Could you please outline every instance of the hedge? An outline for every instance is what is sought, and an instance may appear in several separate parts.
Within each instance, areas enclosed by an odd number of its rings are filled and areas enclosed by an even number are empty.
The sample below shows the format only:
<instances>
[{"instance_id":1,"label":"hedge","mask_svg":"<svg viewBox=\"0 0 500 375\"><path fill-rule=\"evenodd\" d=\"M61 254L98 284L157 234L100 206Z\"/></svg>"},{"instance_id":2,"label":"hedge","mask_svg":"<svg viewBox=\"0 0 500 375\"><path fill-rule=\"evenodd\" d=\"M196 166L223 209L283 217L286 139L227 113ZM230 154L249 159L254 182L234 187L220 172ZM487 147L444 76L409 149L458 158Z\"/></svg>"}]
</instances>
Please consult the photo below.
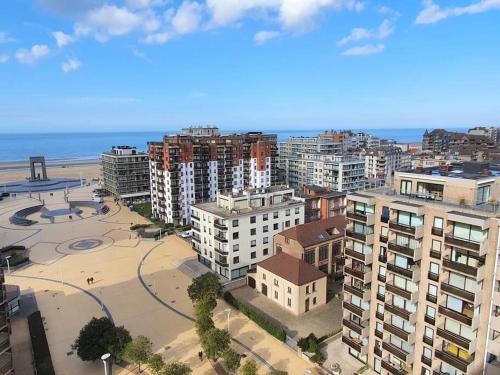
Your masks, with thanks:
<instances>
[{"instance_id":1,"label":"hedge","mask_svg":"<svg viewBox=\"0 0 500 375\"><path fill-rule=\"evenodd\" d=\"M130 230L134 230L148 228L152 225L150 224L135 224L130 227Z\"/></svg>"},{"instance_id":2,"label":"hedge","mask_svg":"<svg viewBox=\"0 0 500 375\"><path fill-rule=\"evenodd\" d=\"M28 316L28 323L31 340L34 356L36 371L37 375L56 375L53 366L42 319L40 311L37 311Z\"/></svg>"},{"instance_id":3,"label":"hedge","mask_svg":"<svg viewBox=\"0 0 500 375\"><path fill-rule=\"evenodd\" d=\"M4 247L0 249L0 253L2 253L10 251L22 251L26 250L26 247L21 245L11 245Z\"/></svg>"},{"instance_id":4,"label":"hedge","mask_svg":"<svg viewBox=\"0 0 500 375\"><path fill-rule=\"evenodd\" d=\"M232 306L236 308L262 328L270 334L275 337L281 341L285 342L286 338L286 334L285 330L271 322L266 318L253 309L247 305L239 301L229 292L225 292L223 296L226 302L228 302Z\"/></svg>"},{"instance_id":5,"label":"hedge","mask_svg":"<svg viewBox=\"0 0 500 375\"><path fill-rule=\"evenodd\" d=\"M29 257L19 254L13 254L9 259L9 266L12 267L13 267L28 261L29 259ZM7 262L4 257L2 260L1 258L1 266L3 267L7 266Z\"/></svg>"}]
</instances>

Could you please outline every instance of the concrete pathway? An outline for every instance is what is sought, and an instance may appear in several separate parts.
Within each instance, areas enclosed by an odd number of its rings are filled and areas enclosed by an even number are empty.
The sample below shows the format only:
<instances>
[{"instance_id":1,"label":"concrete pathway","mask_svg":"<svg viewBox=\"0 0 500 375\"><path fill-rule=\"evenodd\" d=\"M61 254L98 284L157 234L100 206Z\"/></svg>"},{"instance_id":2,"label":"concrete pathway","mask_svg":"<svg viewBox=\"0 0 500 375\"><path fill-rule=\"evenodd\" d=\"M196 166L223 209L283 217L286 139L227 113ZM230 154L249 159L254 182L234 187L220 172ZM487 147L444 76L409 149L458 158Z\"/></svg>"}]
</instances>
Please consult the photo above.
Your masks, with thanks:
<instances>
[{"instance_id":1,"label":"concrete pathway","mask_svg":"<svg viewBox=\"0 0 500 375\"><path fill-rule=\"evenodd\" d=\"M11 335L10 337L12 352L14 371L16 375L35 375L33 364L32 350L30 334L27 320L22 318L13 318L11 321Z\"/></svg>"}]
</instances>

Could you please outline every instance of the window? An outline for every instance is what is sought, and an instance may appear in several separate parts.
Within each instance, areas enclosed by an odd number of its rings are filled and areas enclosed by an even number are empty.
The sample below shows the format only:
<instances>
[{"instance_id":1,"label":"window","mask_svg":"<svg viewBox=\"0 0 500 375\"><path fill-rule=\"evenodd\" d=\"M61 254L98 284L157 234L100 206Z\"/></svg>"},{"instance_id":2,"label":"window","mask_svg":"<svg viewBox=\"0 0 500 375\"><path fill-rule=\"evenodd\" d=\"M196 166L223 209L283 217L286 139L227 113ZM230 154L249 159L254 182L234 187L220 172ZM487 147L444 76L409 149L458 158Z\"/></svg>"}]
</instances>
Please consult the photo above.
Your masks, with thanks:
<instances>
[{"instance_id":1,"label":"window","mask_svg":"<svg viewBox=\"0 0 500 375\"><path fill-rule=\"evenodd\" d=\"M390 212L389 207L383 206L382 208L381 221L387 223L389 219L390 215Z\"/></svg>"},{"instance_id":2,"label":"window","mask_svg":"<svg viewBox=\"0 0 500 375\"><path fill-rule=\"evenodd\" d=\"M267 244L269 242L269 238L268 237L264 237L263 240L263 244Z\"/></svg>"},{"instance_id":3,"label":"window","mask_svg":"<svg viewBox=\"0 0 500 375\"><path fill-rule=\"evenodd\" d=\"M268 219L268 214L266 213L267 214L263 214L263 221L267 221Z\"/></svg>"},{"instance_id":4,"label":"window","mask_svg":"<svg viewBox=\"0 0 500 375\"><path fill-rule=\"evenodd\" d=\"M314 264L315 262L315 253L314 251L304 252L304 261L309 264Z\"/></svg>"},{"instance_id":5,"label":"window","mask_svg":"<svg viewBox=\"0 0 500 375\"><path fill-rule=\"evenodd\" d=\"M321 246L319 250L319 261L323 261L328 259L328 246Z\"/></svg>"},{"instance_id":6,"label":"window","mask_svg":"<svg viewBox=\"0 0 500 375\"><path fill-rule=\"evenodd\" d=\"M233 232L233 233L232 237L233 235L233 240L239 239L239 232Z\"/></svg>"},{"instance_id":7,"label":"window","mask_svg":"<svg viewBox=\"0 0 500 375\"><path fill-rule=\"evenodd\" d=\"M434 217L433 227L439 229L443 229L443 218L439 217Z\"/></svg>"},{"instance_id":8,"label":"window","mask_svg":"<svg viewBox=\"0 0 500 375\"><path fill-rule=\"evenodd\" d=\"M237 227L239 226L239 222L238 219L234 219L233 221L232 219L232 225L233 227Z\"/></svg>"},{"instance_id":9,"label":"window","mask_svg":"<svg viewBox=\"0 0 500 375\"><path fill-rule=\"evenodd\" d=\"M263 228L263 232L266 233L267 233L269 229L268 230L268 225L265 225Z\"/></svg>"},{"instance_id":10,"label":"window","mask_svg":"<svg viewBox=\"0 0 500 375\"><path fill-rule=\"evenodd\" d=\"M263 280L266 280L266 275L264 272L262 275Z\"/></svg>"},{"instance_id":11,"label":"window","mask_svg":"<svg viewBox=\"0 0 500 375\"><path fill-rule=\"evenodd\" d=\"M435 275L439 275L439 264L431 262L430 265L429 271L430 273Z\"/></svg>"},{"instance_id":12,"label":"window","mask_svg":"<svg viewBox=\"0 0 500 375\"><path fill-rule=\"evenodd\" d=\"M300 212L300 208L298 207L296 208L295 209L295 214L299 214Z\"/></svg>"},{"instance_id":13,"label":"window","mask_svg":"<svg viewBox=\"0 0 500 375\"><path fill-rule=\"evenodd\" d=\"M274 223L273 226L273 230L278 230L279 228L279 224L278 223Z\"/></svg>"},{"instance_id":14,"label":"window","mask_svg":"<svg viewBox=\"0 0 500 375\"><path fill-rule=\"evenodd\" d=\"M290 222L288 219L285 223L285 227L289 227L290 226Z\"/></svg>"},{"instance_id":15,"label":"window","mask_svg":"<svg viewBox=\"0 0 500 375\"><path fill-rule=\"evenodd\" d=\"M251 240L251 247L255 247L256 245L256 240Z\"/></svg>"},{"instance_id":16,"label":"window","mask_svg":"<svg viewBox=\"0 0 500 375\"><path fill-rule=\"evenodd\" d=\"M310 289L308 284L306 287L306 294L310 294Z\"/></svg>"},{"instance_id":17,"label":"window","mask_svg":"<svg viewBox=\"0 0 500 375\"><path fill-rule=\"evenodd\" d=\"M278 292L276 291L274 291L274 295L275 299L278 299Z\"/></svg>"},{"instance_id":18,"label":"window","mask_svg":"<svg viewBox=\"0 0 500 375\"><path fill-rule=\"evenodd\" d=\"M487 230L483 231L477 226L455 222L453 229L453 235L454 237L468 241L479 243L483 241L483 240L487 238Z\"/></svg>"},{"instance_id":19,"label":"window","mask_svg":"<svg viewBox=\"0 0 500 375\"><path fill-rule=\"evenodd\" d=\"M290 307L291 307L291 300L289 297L287 300L287 306Z\"/></svg>"},{"instance_id":20,"label":"window","mask_svg":"<svg viewBox=\"0 0 500 375\"><path fill-rule=\"evenodd\" d=\"M477 202L478 204L483 203L487 203L489 199L490 195L490 186L482 186L484 187L479 187L477 193Z\"/></svg>"},{"instance_id":21,"label":"window","mask_svg":"<svg viewBox=\"0 0 500 375\"><path fill-rule=\"evenodd\" d=\"M377 321L376 324L376 331L380 332L381 334L384 330L383 329L383 325L382 323Z\"/></svg>"},{"instance_id":22,"label":"window","mask_svg":"<svg viewBox=\"0 0 500 375\"><path fill-rule=\"evenodd\" d=\"M266 249L263 249L263 256L267 256L268 254L268 248L264 248Z\"/></svg>"},{"instance_id":23,"label":"window","mask_svg":"<svg viewBox=\"0 0 500 375\"><path fill-rule=\"evenodd\" d=\"M279 218L279 212L273 212L273 218L275 219Z\"/></svg>"},{"instance_id":24,"label":"window","mask_svg":"<svg viewBox=\"0 0 500 375\"><path fill-rule=\"evenodd\" d=\"M317 299L315 296L313 299L313 305L316 305L317 301Z\"/></svg>"},{"instance_id":25,"label":"window","mask_svg":"<svg viewBox=\"0 0 500 375\"><path fill-rule=\"evenodd\" d=\"M317 283L313 282L312 287L312 291L315 292L316 290L316 284Z\"/></svg>"},{"instance_id":26,"label":"window","mask_svg":"<svg viewBox=\"0 0 500 375\"><path fill-rule=\"evenodd\" d=\"M237 257L233 257L233 264L238 264L239 262L239 256L235 256Z\"/></svg>"},{"instance_id":27,"label":"window","mask_svg":"<svg viewBox=\"0 0 500 375\"><path fill-rule=\"evenodd\" d=\"M426 316L431 317L429 318L435 319L436 315L436 309L433 307L428 305L427 307L426 305Z\"/></svg>"},{"instance_id":28,"label":"window","mask_svg":"<svg viewBox=\"0 0 500 375\"><path fill-rule=\"evenodd\" d=\"M250 235L256 235L256 228L251 228L250 231Z\"/></svg>"},{"instance_id":29,"label":"window","mask_svg":"<svg viewBox=\"0 0 500 375\"><path fill-rule=\"evenodd\" d=\"M438 289L436 285L430 284L428 286L428 295L435 297L437 297L437 291Z\"/></svg>"},{"instance_id":30,"label":"window","mask_svg":"<svg viewBox=\"0 0 500 375\"><path fill-rule=\"evenodd\" d=\"M256 223L256 216L251 216L250 218L250 222L251 224Z\"/></svg>"},{"instance_id":31,"label":"window","mask_svg":"<svg viewBox=\"0 0 500 375\"><path fill-rule=\"evenodd\" d=\"M449 274L449 279L448 283L453 286L459 289L474 293L478 292L478 284L475 279L467 277L457 273L451 272Z\"/></svg>"},{"instance_id":32,"label":"window","mask_svg":"<svg viewBox=\"0 0 500 375\"><path fill-rule=\"evenodd\" d=\"M403 195L410 195L411 193L412 186L412 182L408 180L401 180L401 185L400 194Z\"/></svg>"},{"instance_id":33,"label":"window","mask_svg":"<svg viewBox=\"0 0 500 375\"><path fill-rule=\"evenodd\" d=\"M256 257L256 252L254 251L255 252L251 252L251 259L255 259Z\"/></svg>"},{"instance_id":34,"label":"window","mask_svg":"<svg viewBox=\"0 0 500 375\"><path fill-rule=\"evenodd\" d=\"M300 221L297 217L294 222L296 224L294 225L299 225Z\"/></svg>"},{"instance_id":35,"label":"window","mask_svg":"<svg viewBox=\"0 0 500 375\"><path fill-rule=\"evenodd\" d=\"M432 350L429 348L425 346L423 348L423 355L425 358L432 359Z\"/></svg>"},{"instance_id":36,"label":"window","mask_svg":"<svg viewBox=\"0 0 500 375\"><path fill-rule=\"evenodd\" d=\"M292 291L290 286L289 288L288 286L287 290L288 294L291 294Z\"/></svg>"},{"instance_id":37,"label":"window","mask_svg":"<svg viewBox=\"0 0 500 375\"><path fill-rule=\"evenodd\" d=\"M424 337L426 337L430 339L431 340L433 340L434 334L434 330L427 326L425 326L424 333Z\"/></svg>"},{"instance_id":38,"label":"window","mask_svg":"<svg viewBox=\"0 0 500 375\"><path fill-rule=\"evenodd\" d=\"M273 284L274 282L274 286L279 286L279 284L278 279L274 279Z\"/></svg>"},{"instance_id":39,"label":"window","mask_svg":"<svg viewBox=\"0 0 500 375\"><path fill-rule=\"evenodd\" d=\"M239 244L233 244L233 250L234 252L239 251Z\"/></svg>"},{"instance_id":40,"label":"window","mask_svg":"<svg viewBox=\"0 0 500 375\"><path fill-rule=\"evenodd\" d=\"M433 238L432 242L431 247L432 245L432 250L438 252L442 251L441 250L441 241L435 240Z\"/></svg>"},{"instance_id":41,"label":"window","mask_svg":"<svg viewBox=\"0 0 500 375\"><path fill-rule=\"evenodd\" d=\"M290 209L287 209L285 212L285 216L290 216Z\"/></svg>"}]
</instances>

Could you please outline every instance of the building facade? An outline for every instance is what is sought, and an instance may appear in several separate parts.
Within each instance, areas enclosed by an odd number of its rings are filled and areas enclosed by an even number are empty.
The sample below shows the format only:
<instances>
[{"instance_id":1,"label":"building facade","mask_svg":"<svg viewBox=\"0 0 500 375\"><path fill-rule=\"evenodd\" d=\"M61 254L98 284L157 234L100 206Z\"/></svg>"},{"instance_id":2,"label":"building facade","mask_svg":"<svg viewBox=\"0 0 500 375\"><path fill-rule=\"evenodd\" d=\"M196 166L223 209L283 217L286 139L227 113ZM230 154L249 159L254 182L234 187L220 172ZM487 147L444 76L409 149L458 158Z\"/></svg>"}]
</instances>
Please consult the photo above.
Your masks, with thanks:
<instances>
[{"instance_id":1,"label":"building facade","mask_svg":"<svg viewBox=\"0 0 500 375\"><path fill-rule=\"evenodd\" d=\"M257 263L273 255L273 236L278 233L290 227L304 223L304 203L295 198L293 189L277 187L271 187L266 189L260 189L219 193L215 202L197 204L191 207L192 239L192 247L198 255L198 260L217 273L230 280L244 277L249 269L254 269Z\"/></svg>"},{"instance_id":2,"label":"building facade","mask_svg":"<svg viewBox=\"0 0 500 375\"><path fill-rule=\"evenodd\" d=\"M367 362L378 374L442 374L499 374L500 337L499 252L499 205L487 203L500 196L500 178L497 171L485 171L484 166L470 163L455 171L434 169L395 173L394 189L379 189L348 195L346 256L343 310L343 341L349 353L363 362Z\"/></svg>"},{"instance_id":3,"label":"building facade","mask_svg":"<svg viewBox=\"0 0 500 375\"><path fill-rule=\"evenodd\" d=\"M328 155L302 153L297 158L291 159L287 159L286 166L287 184L294 187L301 188L306 185L315 185L327 188L330 190L341 192L359 190L364 184L364 169L365 165L364 160L358 157L350 156Z\"/></svg>"},{"instance_id":4,"label":"building facade","mask_svg":"<svg viewBox=\"0 0 500 375\"><path fill-rule=\"evenodd\" d=\"M327 275L309 264L301 260L284 253L279 253L263 261L258 263L255 272L248 275L248 283L260 293L281 306L282 308L295 315L300 315L323 305L327 302Z\"/></svg>"},{"instance_id":5,"label":"building facade","mask_svg":"<svg viewBox=\"0 0 500 375\"><path fill-rule=\"evenodd\" d=\"M151 190L152 212L154 216L168 223L190 224L190 206L197 203L215 201L218 191L225 191L233 189L258 188L265 188L274 184L276 180L277 151L276 135L255 133L220 135L217 128L187 128L180 134L164 137L163 142L152 142L148 144L151 175Z\"/></svg>"},{"instance_id":6,"label":"building facade","mask_svg":"<svg viewBox=\"0 0 500 375\"><path fill-rule=\"evenodd\" d=\"M275 235L273 241L275 254L282 252L302 260L323 272L332 276L337 279L343 278L343 268L344 264L343 253L343 246L345 235L345 216L337 216L331 218L317 221L296 226L279 233Z\"/></svg>"},{"instance_id":7,"label":"building facade","mask_svg":"<svg viewBox=\"0 0 500 375\"><path fill-rule=\"evenodd\" d=\"M101 159L103 182L103 188L112 195L119 199L127 201L146 200L150 200L150 173L147 153L139 152L135 147L125 146L116 146L109 152L102 153Z\"/></svg>"},{"instance_id":8,"label":"building facade","mask_svg":"<svg viewBox=\"0 0 500 375\"><path fill-rule=\"evenodd\" d=\"M378 147L380 148L368 149L359 155L365 159L365 177L369 179L381 179L387 182L392 181L392 177L395 171L402 169L406 169L411 167L411 154L404 152L398 147Z\"/></svg>"},{"instance_id":9,"label":"building facade","mask_svg":"<svg viewBox=\"0 0 500 375\"><path fill-rule=\"evenodd\" d=\"M318 220L326 219L340 215L345 215L346 203L346 193L342 192L335 192L323 187L312 185L303 186L302 192L297 193L297 197L305 203L305 221L306 223Z\"/></svg>"},{"instance_id":10,"label":"building facade","mask_svg":"<svg viewBox=\"0 0 500 375\"><path fill-rule=\"evenodd\" d=\"M301 136L297 137L289 137L287 141L279 143L279 167L286 170L286 161L292 159L298 158L300 154L304 153L317 154L333 155L342 153L342 143L331 137L326 137L326 134L322 134L315 137L305 137Z\"/></svg>"}]
</instances>

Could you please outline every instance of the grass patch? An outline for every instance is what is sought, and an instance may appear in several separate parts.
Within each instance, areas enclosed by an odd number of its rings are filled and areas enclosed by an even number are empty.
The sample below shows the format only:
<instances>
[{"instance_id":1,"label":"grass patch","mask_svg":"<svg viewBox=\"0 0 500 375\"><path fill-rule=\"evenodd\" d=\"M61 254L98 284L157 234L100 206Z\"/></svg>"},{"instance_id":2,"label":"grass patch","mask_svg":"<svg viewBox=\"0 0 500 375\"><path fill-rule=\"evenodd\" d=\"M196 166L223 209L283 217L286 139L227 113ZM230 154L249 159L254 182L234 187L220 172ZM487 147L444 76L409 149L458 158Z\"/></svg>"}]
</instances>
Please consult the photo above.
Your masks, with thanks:
<instances>
[{"instance_id":1,"label":"grass patch","mask_svg":"<svg viewBox=\"0 0 500 375\"><path fill-rule=\"evenodd\" d=\"M172 223L166 223L160 220L156 219L152 217L152 210L150 201L145 203L141 203L133 205L134 210L140 215L150 221L156 226L162 229L162 230L166 230L168 234L172 234L173 232L174 224Z\"/></svg>"}]
</instances>

